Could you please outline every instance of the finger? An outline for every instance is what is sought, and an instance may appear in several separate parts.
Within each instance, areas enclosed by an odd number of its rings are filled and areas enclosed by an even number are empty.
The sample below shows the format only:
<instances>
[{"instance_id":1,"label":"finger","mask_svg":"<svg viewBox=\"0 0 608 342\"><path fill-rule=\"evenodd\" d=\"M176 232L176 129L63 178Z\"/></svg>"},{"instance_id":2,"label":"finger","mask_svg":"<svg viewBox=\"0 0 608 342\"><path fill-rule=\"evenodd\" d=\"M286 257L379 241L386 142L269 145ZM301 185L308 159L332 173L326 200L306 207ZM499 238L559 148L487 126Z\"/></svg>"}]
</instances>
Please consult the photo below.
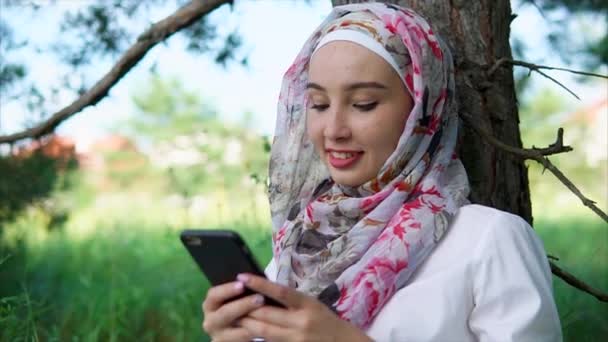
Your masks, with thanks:
<instances>
[{"instance_id":1,"label":"finger","mask_svg":"<svg viewBox=\"0 0 608 342\"><path fill-rule=\"evenodd\" d=\"M280 308L269 306L264 306L248 313L247 317L255 319L266 323L287 328L294 327L298 326L299 321L297 316L294 312Z\"/></svg>"},{"instance_id":2,"label":"finger","mask_svg":"<svg viewBox=\"0 0 608 342\"><path fill-rule=\"evenodd\" d=\"M245 286L256 292L263 294L279 302L289 308L300 308L311 298L291 288L276 284L262 277L250 274L238 274L237 279L245 284Z\"/></svg>"},{"instance_id":3,"label":"finger","mask_svg":"<svg viewBox=\"0 0 608 342\"><path fill-rule=\"evenodd\" d=\"M292 341L294 336L290 336L290 331L286 328L277 326L270 324L251 318L246 317L241 319L239 325L243 327L249 331L253 335L257 337L262 337L266 340L275 342Z\"/></svg>"},{"instance_id":4,"label":"finger","mask_svg":"<svg viewBox=\"0 0 608 342\"><path fill-rule=\"evenodd\" d=\"M219 333L212 336L213 342L221 342L228 341L232 342L243 341L251 341L255 337L248 329L241 327L236 328L232 328L223 330Z\"/></svg>"},{"instance_id":5,"label":"finger","mask_svg":"<svg viewBox=\"0 0 608 342\"><path fill-rule=\"evenodd\" d=\"M225 301L233 297L242 293L244 289L243 282L237 281L211 287L208 291L205 299L202 306L204 312L208 312L217 310Z\"/></svg>"},{"instance_id":6,"label":"finger","mask_svg":"<svg viewBox=\"0 0 608 342\"><path fill-rule=\"evenodd\" d=\"M251 311L263 305L263 295L255 294L225 304L215 311L208 314L205 319L204 326L206 331L212 331L231 326L236 319L245 315Z\"/></svg>"},{"instance_id":7,"label":"finger","mask_svg":"<svg viewBox=\"0 0 608 342\"><path fill-rule=\"evenodd\" d=\"M254 294L241 299L230 302L226 304L221 307L215 312L214 317L218 317L223 321L230 323L234 322L236 319L241 317L253 310L260 307L264 304L264 297L259 294Z\"/></svg>"}]
</instances>

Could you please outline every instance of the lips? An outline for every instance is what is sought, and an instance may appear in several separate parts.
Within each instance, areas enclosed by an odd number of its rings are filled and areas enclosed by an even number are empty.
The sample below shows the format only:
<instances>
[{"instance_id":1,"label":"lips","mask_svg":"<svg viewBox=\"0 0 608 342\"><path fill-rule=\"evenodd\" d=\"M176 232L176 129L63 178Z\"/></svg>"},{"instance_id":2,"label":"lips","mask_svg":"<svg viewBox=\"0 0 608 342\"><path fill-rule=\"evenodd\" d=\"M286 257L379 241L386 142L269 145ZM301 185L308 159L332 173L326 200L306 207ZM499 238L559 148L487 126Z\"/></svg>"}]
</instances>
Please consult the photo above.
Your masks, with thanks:
<instances>
[{"instance_id":1,"label":"lips","mask_svg":"<svg viewBox=\"0 0 608 342\"><path fill-rule=\"evenodd\" d=\"M364 153L360 151L347 151L327 150L329 163L333 167L339 169L343 169L347 168L351 166L359 160Z\"/></svg>"}]
</instances>

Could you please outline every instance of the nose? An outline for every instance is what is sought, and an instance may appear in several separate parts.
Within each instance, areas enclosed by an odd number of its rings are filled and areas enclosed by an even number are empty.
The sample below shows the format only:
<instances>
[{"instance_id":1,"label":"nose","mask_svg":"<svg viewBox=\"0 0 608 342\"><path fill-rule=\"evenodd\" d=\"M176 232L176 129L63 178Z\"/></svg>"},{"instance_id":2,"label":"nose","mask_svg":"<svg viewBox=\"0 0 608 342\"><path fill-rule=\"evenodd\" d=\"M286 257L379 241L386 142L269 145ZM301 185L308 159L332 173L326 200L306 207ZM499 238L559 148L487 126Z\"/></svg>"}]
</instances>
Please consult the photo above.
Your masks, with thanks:
<instances>
[{"instance_id":1,"label":"nose","mask_svg":"<svg viewBox=\"0 0 608 342\"><path fill-rule=\"evenodd\" d=\"M324 130L324 137L331 140L341 140L348 139L351 135L351 131L349 123L347 114L345 110L339 106L334 106L335 109L331 110L327 113L325 125Z\"/></svg>"}]
</instances>

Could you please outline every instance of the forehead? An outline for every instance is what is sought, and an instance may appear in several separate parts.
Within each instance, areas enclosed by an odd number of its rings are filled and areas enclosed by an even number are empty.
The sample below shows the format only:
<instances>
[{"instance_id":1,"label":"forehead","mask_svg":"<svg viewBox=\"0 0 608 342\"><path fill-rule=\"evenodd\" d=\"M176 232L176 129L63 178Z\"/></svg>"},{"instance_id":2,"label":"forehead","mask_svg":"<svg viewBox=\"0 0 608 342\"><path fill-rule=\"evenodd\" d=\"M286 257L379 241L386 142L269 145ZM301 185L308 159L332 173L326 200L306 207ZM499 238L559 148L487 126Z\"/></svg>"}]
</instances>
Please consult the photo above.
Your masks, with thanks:
<instances>
[{"instance_id":1,"label":"forehead","mask_svg":"<svg viewBox=\"0 0 608 342\"><path fill-rule=\"evenodd\" d=\"M309 65L309 80L313 82L328 82L347 81L351 80L356 81L380 81L389 82L396 78L400 80L397 74L389 64L380 56L368 49L358 44L347 41L334 41L323 46L313 55Z\"/></svg>"}]
</instances>

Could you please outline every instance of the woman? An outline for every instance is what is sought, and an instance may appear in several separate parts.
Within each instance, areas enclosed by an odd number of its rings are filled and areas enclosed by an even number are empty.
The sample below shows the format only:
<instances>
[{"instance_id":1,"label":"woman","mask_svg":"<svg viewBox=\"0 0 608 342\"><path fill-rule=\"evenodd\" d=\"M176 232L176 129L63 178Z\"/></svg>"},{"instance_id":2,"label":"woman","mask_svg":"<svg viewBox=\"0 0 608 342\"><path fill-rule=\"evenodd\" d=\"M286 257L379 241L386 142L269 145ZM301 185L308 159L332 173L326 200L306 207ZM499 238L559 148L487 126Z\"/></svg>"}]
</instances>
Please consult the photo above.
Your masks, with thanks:
<instances>
[{"instance_id":1,"label":"woman","mask_svg":"<svg viewBox=\"0 0 608 342\"><path fill-rule=\"evenodd\" d=\"M424 20L413 11L390 5L374 3L336 7L309 39L285 75L278 108L278 118L270 165L270 199L274 229L273 236L274 257L265 273L276 283L251 275L240 275L235 282L211 288L205 300L203 328L217 341L246 341L256 336L272 341L553 341L561 340L560 325L552 295L550 271L541 242L522 218L490 208L467 204L468 184L465 170L455 154L458 121L454 99L453 65L449 51ZM283 303L286 309L264 306L260 294L229 302L246 287Z\"/></svg>"}]
</instances>

